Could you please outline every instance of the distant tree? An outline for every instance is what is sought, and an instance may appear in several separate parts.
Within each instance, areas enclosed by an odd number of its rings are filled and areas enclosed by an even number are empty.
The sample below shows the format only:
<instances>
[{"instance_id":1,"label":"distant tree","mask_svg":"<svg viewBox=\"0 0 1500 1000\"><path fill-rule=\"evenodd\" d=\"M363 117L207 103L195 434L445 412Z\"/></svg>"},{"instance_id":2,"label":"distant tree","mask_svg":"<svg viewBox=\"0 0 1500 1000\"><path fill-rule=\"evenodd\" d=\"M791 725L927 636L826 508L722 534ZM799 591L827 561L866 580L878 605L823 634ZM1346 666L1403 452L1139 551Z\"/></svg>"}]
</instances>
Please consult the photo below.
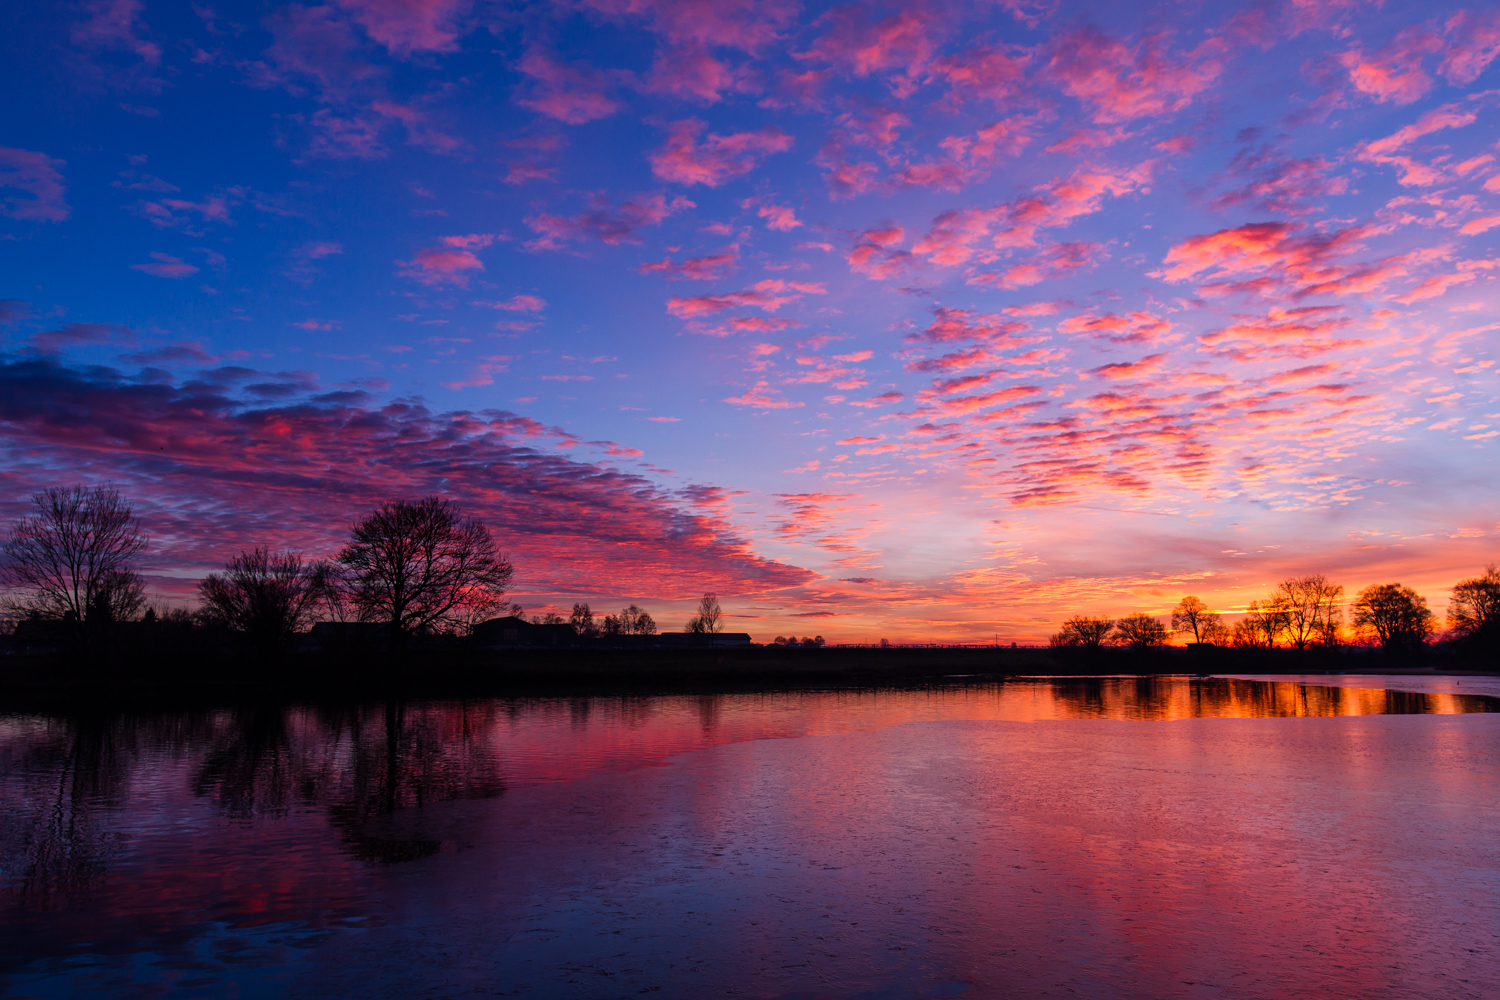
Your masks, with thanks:
<instances>
[{"instance_id":1,"label":"distant tree","mask_svg":"<svg viewBox=\"0 0 1500 1000\"><path fill-rule=\"evenodd\" d=\"M617 617L613 615L606 615L600 626L600 633L605 636L610 637L617 636L623 634L623 626L621 620Z\"/></svg>"},{"instance_id":2,"label":"distant tree","mask_svg":"<svg viewBox=\"0 0 1500 1000\"><path fill-rule=\"evenodd\" d=\"M700 600L697 609L697 614L688 621L686 631L690 633L719 633L724 628L721 621L722 611L714 593L705 593Z\"/></svg>"},{"instance_id":3,"label":"distant tree","mask_svg":"<svg viewBox=\"0 0 1500 1000\"><path fill-rule=\"evenodd\" d=\"M1114 638L1129 645L1132 649L1141 650L1165 645L1170 634L1167 628L1155 617L1142 613L1133 613L1120 618L1115 624L1113 634Z\"/></svg>"},{"instance_id":4,"label":"distant tree","mask_svg":"<svg viewBox=\"0 0 1500 1000\"><path fill-rule=\"evenodd\" d=\"M415 502L390 501L353 526L350 543L339 553L338 560L348 571L349 598L363 620L388 623L393 644L400 646L410 634L429 631L442 633L463 632L503 603L501 598L514 572L508 557L498 552L487 528L477 519L463 516L455 503L434 495Z\"/></svg>"},{"instance_id":5,"label":"distant tree","mask_svg":"<svg viewBox=\"0 0 1500 1000\"><path fill-rule=\"evenodd\" d=\"M1343 587L1329 583L1322 574L1288 578L1279 584L1270 602L1283 614L1284 630L1288 643L1295 648L1304 649L1315 642L1326 642L1330 636L1336 637L1342 618Z\"/></svg>"},{"instance_id":6,"label":"distant tree","mask_svg":"<svg viewBox=\"0 0 1500 1000\"><path fill-rule=\"evenodd\" d=\"M548 625L553 625L568 624L568 620L556 613L549 612L541 615L533 615L531 619L533 624Z\"/></svg>"},{"instance_id":7,"label":"distant tree","mask_svg":"<svg viewBox=\"0 0 1500 1000\"><path fill-rule=\"evenodd\" d=\"M144 604L144 584L132 564L149 544L128 504L112 486L49 488L32 496L33 512L13 524L0 561L0 579L9 588L19 592L6 602L17 612L46 619L72 622L75 638L84 643L101 637L112 622L132 619Z\"/></svg>"},{"instance_id":8,"label":"distant tree","mask_svg":"<svg viewBox=\"0 0 1500 1000\"><path fill-rule=\"evenodd\" d=\"M1192 634L1194 643L1210 642L1205 633L1215 624L1221 622L1218 613L1210 611L1207 605L1195 596L1188 596L1183 598L1173 610L1171 616L1171 628L1173 632Z\"/></svg>"},{"instance_id":9,"label":"distant tree","mask_svg":"<svg viewBox=\"0 0 1500 1000\"><path fill-rule=\"evenodd\" d=\"M1420 647L1435 630L1436 624L1435 617L1427 607L1427 600L1408 587L1395 583L1368 587L1361 591L1352 606L1354 626L1363 636L1377 638L1384 649L1391 650L1408 650Z\"/></svg>"},{"instance_id":10,"label":"distant tree","mask_svg":"<svg viewBox=\"0 0 1500 1000\"><path fill-rule=\"evenodd\" d=\"M1500 645L1500 569L1491 564L1481 576L1462 581L1453 588L1447 611L1447 625L1456 638L1494 648Z\"/></svg>"},{"instance_id":11,"label":"distant tree","mask_svg":"<svg viewBox=\"0 0 1500 1000\"><path fill-rule=\"evenodd\" d=\"M811 648L819 648L825 645L825 639L820 635L811 637L807 637L802 640L801 646Z\"/></svg>"},{"instance_id":12,"label":"distant tree","mask_svg":"<svg viewBox=\"0 0 1500 1000\"><path fill-rule=\"evenodd\" d=\"M211 573L198 585L204 619L221 624L245 636L250 645L264 655L273 655L282 651L295 633L309 626L315 618L322 602L324 574L321 564L306 564L299 554L290 551L274 553L265 548L256 548L232 558L226 563L224 573Z\"/></svg>"},{"instance_id":13,"label":"distant tree","mask_svg":"<svg viewBox=\"0 0 1500 1000\"><path fill-rule=\"evenodd\" d=\"M594 637L599 634L599 630L595 623L590 606L586 603L575 603L568 622L573 628L576 634L582 637Z\"/></svg>"},{"instance_id":14,"label":"distant tree","mask_svg":"<svg viewBox=\"0 0 1500 1000\"><path fill-rule=\"evenodd\" d=\"M632 604L621 610L617 618L618 626L621 634L632 635L653 635L657 633L657 627L652 616L636 605Z\"/></svg>"},{"instance_id":15,"label":"distant tree","mask_svg":"<svg viewBox=\"0 0 1500 1000\"><path fill-rule=\"evenodd\" d=\"M1210 620L1200 626L1201 642L1224 646L1232 642L1233 634L1232 629L1223 622L1217 612Z\"/></svg>"},{"instance_id":16,"label":"distant tree","mask_svg":"<svg viewBox=\"0 0 1500 1000\"><path fill-rule=\"evenodd\" d=\"M1050 645L1055 648L1074 648L1097 649L1109 644L1116 622L1110 618L1094 616L1075 615L1065 621L1058 632L1050 637Z\"/></svg>"},{"instance_id":17,"label":"distant tree","mask_svg":"<svg viewBox=\"0 0 1500 1000\"><path fill-rule=\"evenodd\" d=\"M1277 640L1286 628L1286 609L1273 598L1264 602L1251 601L1247 607L1245 617L1235 625L1233 636L1234 645L1242 647L1274 648Z\"/></svg>"}]
</instances>

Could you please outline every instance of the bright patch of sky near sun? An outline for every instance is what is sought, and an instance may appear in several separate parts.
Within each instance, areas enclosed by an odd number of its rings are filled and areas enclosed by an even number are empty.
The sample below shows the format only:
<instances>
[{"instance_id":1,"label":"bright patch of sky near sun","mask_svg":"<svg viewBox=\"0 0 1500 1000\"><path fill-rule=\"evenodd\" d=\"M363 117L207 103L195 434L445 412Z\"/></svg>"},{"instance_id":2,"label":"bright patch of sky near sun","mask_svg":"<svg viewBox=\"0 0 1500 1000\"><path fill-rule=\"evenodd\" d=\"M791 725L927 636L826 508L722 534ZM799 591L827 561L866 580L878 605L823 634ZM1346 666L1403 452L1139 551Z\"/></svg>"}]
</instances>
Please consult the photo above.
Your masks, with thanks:
<instances>
[{"instance_id":1,"label":"bright patch of sky near sun","mask_svg":"<svg viewBox=\"0 0 1500 1000\"><path fill-rule=\"evenodd\" d=\"M485 517L517 560L519 600L531 610L639 602L671 628L706 589L756 638L817 632L836 640L1037 638L1073 611L1163 613L1186 592L1233 611L1289 573L1323 572L1351 589L1400 579L1443 606L1447 586L1497 558L1496 236L1500 233L1500 7L1477 3L1090 4L995 2L831 6L698 0L598 0L519 6L452 0L355 0L287 5L96 0L16 9L4 42L0 179L5 516L19 515L31 488L58 481L111 479L137 500L155 539L150 570L170 596L247 544L332 552L347 521L383 498L444 491Z\"/></svg>"}]
</instances>

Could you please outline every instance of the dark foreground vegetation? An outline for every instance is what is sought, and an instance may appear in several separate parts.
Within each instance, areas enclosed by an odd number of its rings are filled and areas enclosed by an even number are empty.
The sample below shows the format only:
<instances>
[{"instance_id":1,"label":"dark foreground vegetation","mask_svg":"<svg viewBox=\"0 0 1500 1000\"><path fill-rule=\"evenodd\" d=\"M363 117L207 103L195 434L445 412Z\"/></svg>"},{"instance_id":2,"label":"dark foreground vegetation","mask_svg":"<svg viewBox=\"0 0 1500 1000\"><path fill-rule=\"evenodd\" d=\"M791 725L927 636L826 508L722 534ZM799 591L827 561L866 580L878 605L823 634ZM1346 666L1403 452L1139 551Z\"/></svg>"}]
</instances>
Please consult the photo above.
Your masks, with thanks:
<instances>
[{"instance_id":1,"label":"dark foreground vegetation","mask_svg":"<svg viewBox=\"0 0 1500 1000\"><path fill-rule=\"evenodd\" d=\"M297 553L248 549L202 581L196 610L148 608L135 560L149 544L125 501L110 487L47 489L33 498L34 512L13 525L0 562L13 629L0 637L0 697L97 697L267 693L290 695L480 695L672 690L723 691L805 687L966 683L1010 676L1252 672L1278 673L1437 671L1500 672L1500 573L1494 567L1454 588L1443 635L1423 598L1397 583L1366 588L1349 604L1351 630L1344 628L1342 589L1319 576L1288 579L1265 600L1253 602L1232 630L1197 597L1183 598L1166 624L1144 613L1117 619L1078 615L1067 621L1048 647L827 646L821 636L755 646L744 633L725 633L717 599L706 593L684 632L660 634L650 614L634 605L596 621L588 604L574 604L572 616L526 616L503 596L514 570L483 524L440 497L388 503L351 526L349 541L333 561L310 562ZM1173 632L1192 639L1187 648L1166 645Z\"/></svg>"}]
</instances>

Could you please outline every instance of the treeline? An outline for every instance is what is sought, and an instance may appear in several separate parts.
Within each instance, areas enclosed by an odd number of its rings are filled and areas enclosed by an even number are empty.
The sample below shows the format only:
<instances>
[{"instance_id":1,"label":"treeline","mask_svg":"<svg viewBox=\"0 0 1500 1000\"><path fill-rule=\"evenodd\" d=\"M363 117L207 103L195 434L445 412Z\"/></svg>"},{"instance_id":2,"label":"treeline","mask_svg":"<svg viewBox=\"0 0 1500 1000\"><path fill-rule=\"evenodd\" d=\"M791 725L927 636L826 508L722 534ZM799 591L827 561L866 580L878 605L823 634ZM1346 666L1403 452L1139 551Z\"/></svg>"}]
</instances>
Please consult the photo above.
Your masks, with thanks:
<instances>
[{"instance_id":1,"label":"treeline","mask_svg":"<svg viewBox=\"0 0 1500 1000\"><path fill-rule=\"evenodd\" d=\"M388 649L400 650L413 635L466 635L478 621L524 610L504 597L515 570L484 524L441 497L389 502L352 525L348 540L332 560L310 560L295 552L257 548L243 551L200 582L196 610L147 608L144 581L135 565L149 543L128 502L112 486L47 488L33 497L33 512L14 523L0 554L0 585L6 589L2 609L17 623L16 634L98 655L145 627L156 633L180 635L188 631L228 633L249 650L269 658L287 652L296 636L322 621L375 630ZM649 613L633 605L596 623L587 604L575 605L571 624L585 635L655 635L657 626ZM713 594L705 594L691 629L719 632L721 612ZM559 615L532 620L564 622Z\"/></svg>"},{"instance_id":2,"label":"treeline","mask_svg":"<svg viewBox=\"0 0 1500 1000\"><path fill-rule=\"evenodd\" d=\"M1242 618L1231 626L1196 596L1185 596L1171 612L1170 625L1142 612L1116 619L1085 615L1071 616L1049 640L1053 649L1076 650L1121 646L1142 650L1166 645L1174 633L1188 638L1190 643L1251 649L1332 647L1352 643L1405 653L1418 651L1440 635L1438 620L1421 595L1399 583L1373 585L1360 591L1346 606L1343 587L1329 582L1322 574L1283 579L1266 598L1249 602ZM1500 571L1492 564L1481 575L1459 582L1450 594L1445 633L1439 637L1466 653L1492 657L1500 648Z\"/></svg>"}]
</instances>

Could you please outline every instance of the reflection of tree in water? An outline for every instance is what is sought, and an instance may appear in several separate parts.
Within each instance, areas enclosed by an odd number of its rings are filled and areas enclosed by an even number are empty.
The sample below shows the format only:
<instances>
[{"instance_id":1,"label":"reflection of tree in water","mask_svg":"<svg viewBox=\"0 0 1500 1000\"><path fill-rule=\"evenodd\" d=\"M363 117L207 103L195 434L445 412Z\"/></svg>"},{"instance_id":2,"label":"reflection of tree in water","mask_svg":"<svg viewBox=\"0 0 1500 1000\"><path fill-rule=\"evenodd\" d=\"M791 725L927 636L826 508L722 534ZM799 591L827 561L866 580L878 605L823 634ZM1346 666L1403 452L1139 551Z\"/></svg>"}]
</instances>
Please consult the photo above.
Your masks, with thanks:
<instances>
[{"instance_id":1,"label":"reflection of tree in water","mask_svg":"<svg viewBox=\"0 0 1500 1000\"><path fill-rule=\"evenodd\" d=\"M1144 676L1121 678L1068 678L1049 682L1057 715L1074 718L1107 718L1140 720L1203 717L1280 718L1388 714L1423 714L1458 711L1495 711L1500 705L1494 699L1298 683L1221 678L1187 679L1178 676Z\"/></svg>"},{"instance_id":2,"label":"reflection of tree in water","mask_svg":"<svg viewBox=\"0 0 1500 1000\"><path fill-rule=\"evenodd\" d=\"M253 709L238 712L205 756L195 778L194 793L211 798L224 815L244 820L284 816L293 805L323 806L348 849L363 861L396 862L427 856L440 849L441 840L424 834L420 808L438 802L499 797L505 790L495 757L480 737L493 730L498 711L491 705L443 704L412 707L391 701L383 706L311 710Z\"/></svg>"},{"instance_id":3,"label":"reflection of tree in water","mask_svg":"<svg viewBox=\"0 0 1500 1000\"><path fill-rule=\"evenodd\" d=\"M499 760L482 738L495 730L496 711L493 705L478 707L466 704L411 707L390 701L377 713L362 708L324 718L331 746L337 747L336 783L325 797L331 821L352 853L363 860L390 863L427 856L440 850L441 840L430 836L419 812L425 805L450 801L495 798L506 791L499 773Z\"/></svg>"},{"instance_id":4,"label":"reflection of tree in water","mask_svg":"<svg viewBox=\"0 0 1500 1000\"><path fill-rule=\"evenodd\" d=\"M0 786L6 791L0 815L0 871L7 890L29 897L51 897L60 906L98 887L125 838L100 826L102 812L123 802L129 774L129 759L138 743L137 727L121 720L89 715L66 724L51 720L23 729L18 746L8 741L0 750L3 760Z\"/></svg>"}]
</instances>

